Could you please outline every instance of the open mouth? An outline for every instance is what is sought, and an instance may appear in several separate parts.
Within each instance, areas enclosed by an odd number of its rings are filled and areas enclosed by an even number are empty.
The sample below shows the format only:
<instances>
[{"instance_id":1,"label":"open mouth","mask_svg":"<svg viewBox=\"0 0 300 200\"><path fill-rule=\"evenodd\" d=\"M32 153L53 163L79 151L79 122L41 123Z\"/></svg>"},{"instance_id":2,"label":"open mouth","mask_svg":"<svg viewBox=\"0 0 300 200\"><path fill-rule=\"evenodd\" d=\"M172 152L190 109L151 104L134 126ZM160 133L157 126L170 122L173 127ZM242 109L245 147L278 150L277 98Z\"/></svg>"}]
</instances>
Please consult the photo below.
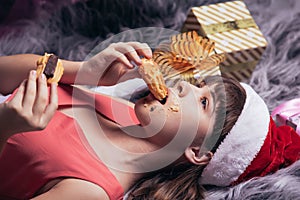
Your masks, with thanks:
<instances>
[{"instance_id":1,"label":"open mouth","mask_svg":"<svg viewBox=\"0 0 300 200\"><path fill-rule=\"evenodd\" d=\"M163 106L167 101L168 96L165 97L165 98L158 102L160 102Z\"/></svg>"},{"instance_id":2,"label":"open mouth","mask_svg":"<svg viewBox=\"0 0 300 200\"><path fill-rule=\"evenodd\" d=\"M140 99L144 98L150 95L152 96L152 98L156 100L163 105L167 102L168 96L165 97L165 98L161 100L157 100L152 93L151 93L149 89L147 90L142 91L132 94L132 95L130 99L131 102L135 102Z\"/></svg>"}]
</instances>

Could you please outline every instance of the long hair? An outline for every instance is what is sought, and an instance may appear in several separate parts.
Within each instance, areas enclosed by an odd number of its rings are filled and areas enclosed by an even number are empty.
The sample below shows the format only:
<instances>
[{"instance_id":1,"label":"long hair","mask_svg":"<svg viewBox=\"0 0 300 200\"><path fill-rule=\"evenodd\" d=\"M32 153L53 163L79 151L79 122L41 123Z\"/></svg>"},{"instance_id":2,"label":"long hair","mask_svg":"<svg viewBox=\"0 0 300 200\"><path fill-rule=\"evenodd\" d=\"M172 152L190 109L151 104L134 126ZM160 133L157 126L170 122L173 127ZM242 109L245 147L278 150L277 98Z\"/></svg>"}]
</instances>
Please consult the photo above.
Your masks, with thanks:
<instances>
[{"instance_id":1,"label":"long hair","mask_svg":"<svg viewBox=\"0 0 300 200\"><path fill-rule=\"evenodd\" d=\"M174 166L165 168L148 174L137 183L128 195L128 200L195 200L204 199L204 188L198 183L205 165L196 165L189 163L181 163ZM246 93L242 86L235 80L228 78L216 76L206 78L196 86L202 87L203 85L207 85L212 88L216 99L215 106L215 110L216 116L215 121L218 122L222 121L224 123L215 123L213 129L213 135L219 135L217 142L213 146L211 150L214 153L219 145L234 125L243 108L246 97Z\"/></svg>"}]
</instances>

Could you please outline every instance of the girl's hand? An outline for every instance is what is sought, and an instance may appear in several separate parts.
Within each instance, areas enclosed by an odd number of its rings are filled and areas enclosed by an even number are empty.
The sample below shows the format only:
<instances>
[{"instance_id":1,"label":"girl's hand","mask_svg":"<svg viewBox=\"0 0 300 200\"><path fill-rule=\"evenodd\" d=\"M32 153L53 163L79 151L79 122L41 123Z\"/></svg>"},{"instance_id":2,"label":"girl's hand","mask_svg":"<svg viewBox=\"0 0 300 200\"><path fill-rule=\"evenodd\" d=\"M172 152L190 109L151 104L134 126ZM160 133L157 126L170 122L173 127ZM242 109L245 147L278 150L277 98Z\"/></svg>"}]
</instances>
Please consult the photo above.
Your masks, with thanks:
<instances>
[{"instance_id":1,"label":"girl's hand","mask_svg":"<svg viewBox=\"0 0 300 200\"><path fill-rule=\"evenodd\" d=\"M43 74L37 79L36 76L36 71L31 71L29 77L27 81L23 81L19 87L15 95L11 100L0 105L0 117L2 133L0 134L5 134L7 138L15 133L40 130L44 129L47 125L55 113L58 106L57 84L53 83L51 86L50 98L49 99L46 78Z\"/></svg>"},{"instance_id":2,"label":"girl's hand","mask_svg":"<svg viewBox=\"0 0 300 200\"><path fill-rule=\"evenodd\" d=\"M102 85L113 85L119 82L135 77L140 77L137 71L132 63L133 62L137 65L141 64L140 55L148 59L152 57L152 52L150 48L147 44L143 43L135 42L129 42L127 43L114 43L87 61L83 65L83 71L87 79L89 77L93 84Z\"/></svg>"}]
</instances>

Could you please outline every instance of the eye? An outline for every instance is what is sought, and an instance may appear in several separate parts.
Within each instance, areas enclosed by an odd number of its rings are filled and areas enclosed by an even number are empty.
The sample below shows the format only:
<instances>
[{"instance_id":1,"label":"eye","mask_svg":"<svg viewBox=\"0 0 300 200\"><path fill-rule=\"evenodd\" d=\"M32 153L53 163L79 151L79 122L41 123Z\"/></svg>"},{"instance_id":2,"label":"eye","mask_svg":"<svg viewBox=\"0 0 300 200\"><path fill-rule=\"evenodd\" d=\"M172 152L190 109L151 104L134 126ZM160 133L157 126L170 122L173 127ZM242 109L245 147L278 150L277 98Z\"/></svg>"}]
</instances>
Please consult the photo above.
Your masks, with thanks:
<instances>
[{"instance_id":1,"label":"eye","mask_svg":"<svg viewBox=\"0 0 300 200\"><path fill-rule=\"evenodd\" d=\"M200 100L202 105L204 109L206 109L208 101L206 97L202 97Z\"/></svg>"},{"instance_id":2,"label":"eye","mask_svg":"<svg viewBox=\"0 0 300 200\"><path fill-rule=\"evenodd\" d=\"M205 86L206 86L206 84L204 80L199 83L199 87L202 88Z\"/></svg>"}]
</instances>

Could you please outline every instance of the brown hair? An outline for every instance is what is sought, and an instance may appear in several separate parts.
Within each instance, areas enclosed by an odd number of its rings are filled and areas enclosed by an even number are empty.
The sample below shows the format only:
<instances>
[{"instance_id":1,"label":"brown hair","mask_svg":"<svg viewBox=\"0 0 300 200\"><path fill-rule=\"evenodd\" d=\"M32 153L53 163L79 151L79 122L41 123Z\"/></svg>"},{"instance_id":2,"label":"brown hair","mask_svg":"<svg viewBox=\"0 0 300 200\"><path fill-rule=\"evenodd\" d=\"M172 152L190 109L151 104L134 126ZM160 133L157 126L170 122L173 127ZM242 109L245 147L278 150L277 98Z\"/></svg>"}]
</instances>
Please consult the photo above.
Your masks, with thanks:
<instances>
[{"instance_id":1,"label":"brown hair","mask_svg":"<svg viewBox=\"0 0 300 200\"><path fill-rule=\"evenodd\" d=\"M140 180L135 186L128 196L128 200L175 200L198 200L204 198L204 188L199 183L199 179L205 166L201 165L194 165L190 163L181 163L174 166L165 168L149 174ZM243 108L246 97L246 93L242 86L235 80L228 78L216 76L208 77L197 86L201 87L204 84L212 88L216 100L215 107L216 117L215 121L219 123L214 123L213 134L218 136L218 140L212 146L211 152L215 152L217 148L234 125Z\"/></svg>"}]
</instances>

